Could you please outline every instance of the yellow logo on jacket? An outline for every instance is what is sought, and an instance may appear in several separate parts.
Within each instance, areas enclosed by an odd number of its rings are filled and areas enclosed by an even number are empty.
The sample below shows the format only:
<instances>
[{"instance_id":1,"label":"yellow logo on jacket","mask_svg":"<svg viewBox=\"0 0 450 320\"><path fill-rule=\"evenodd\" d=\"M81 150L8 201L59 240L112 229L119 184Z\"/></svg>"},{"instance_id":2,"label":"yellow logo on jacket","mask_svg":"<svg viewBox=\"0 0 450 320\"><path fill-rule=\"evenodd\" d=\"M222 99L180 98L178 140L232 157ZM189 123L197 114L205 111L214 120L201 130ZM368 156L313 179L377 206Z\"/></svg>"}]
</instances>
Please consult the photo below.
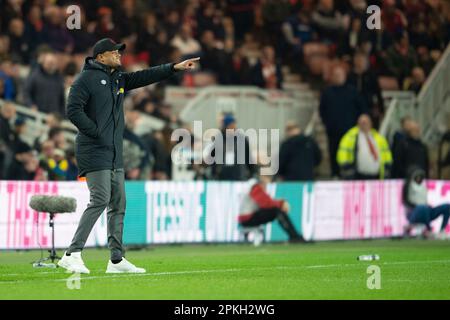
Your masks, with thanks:
<instances>
[{"instance_id":1,"label":"yellow logo on jacket","mask_svg":"<svg viewBox=\"0 0 450 320\"><path fill-rule=\"evenodd\" d=\"M118 92L117 91L117 95L125 93L124 92L124 88L120 88Z\"/></svg>"}]
</instances>

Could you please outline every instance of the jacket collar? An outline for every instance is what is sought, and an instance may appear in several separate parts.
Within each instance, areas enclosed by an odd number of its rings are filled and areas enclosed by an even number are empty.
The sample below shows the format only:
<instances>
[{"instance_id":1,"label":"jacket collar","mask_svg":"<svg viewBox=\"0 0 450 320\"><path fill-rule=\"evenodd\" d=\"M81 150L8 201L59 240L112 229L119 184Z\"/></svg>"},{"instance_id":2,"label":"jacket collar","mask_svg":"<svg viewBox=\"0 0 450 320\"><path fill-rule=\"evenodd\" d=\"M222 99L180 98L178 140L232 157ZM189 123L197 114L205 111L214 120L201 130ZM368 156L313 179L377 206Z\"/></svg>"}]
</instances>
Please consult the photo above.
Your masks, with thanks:
<instances>
[{"instance_id":1,"label":"jacket collar","mask_svg":"<svg viewBox=\"0 0 450 320\"><path fill-rule=\"evenodd\" d=\"M358 126L355 126L349 130L349 134L350 133L353 135L358 135L360 131L360 130ZM371 134L375 137L375 136L379 134L378 133L376 129L372 128L370 131Z\"/></svg>"},{"instance_id":2,"label":"jacket collar","mask_svg":"<svg viewBox=\"0 0 450 320\"><path fill-rule=\"evenodd\" d=\"M119 69L115 69L112 73L111 71L111 67L101 63L97 61L92 57L87 57L85 60L85 64L83 68L83 70L88 70L93 69L100 70L108 74L109 75L115 74L117 72L115 71L120 71Z\"/></svg>"}]
</instances>

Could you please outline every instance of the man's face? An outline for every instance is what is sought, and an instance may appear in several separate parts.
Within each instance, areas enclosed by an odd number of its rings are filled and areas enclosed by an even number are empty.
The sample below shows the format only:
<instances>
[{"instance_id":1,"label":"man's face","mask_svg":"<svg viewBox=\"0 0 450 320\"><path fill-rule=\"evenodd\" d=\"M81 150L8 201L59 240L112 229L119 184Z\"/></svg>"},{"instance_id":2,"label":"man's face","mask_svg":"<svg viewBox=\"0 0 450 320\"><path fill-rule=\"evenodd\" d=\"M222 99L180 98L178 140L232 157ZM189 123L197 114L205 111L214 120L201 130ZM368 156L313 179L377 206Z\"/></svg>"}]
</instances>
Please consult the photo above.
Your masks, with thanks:
<instances>
[{"instance_id":1,"label":"man's face","mask_svg":"<svg viewBox=\"0 0 450 320\"><path fill-rule=\"evenodd\" d=\"M1 109L1 113L5 119L9 119L8 120L12 118L16 115L16 111L15 107L11 104L10 103L6 103Z\"/></svg>"},{"instance_id":2,"label":"man's face","mask_svg":"<svg viewBox=\"0 0 450 320\"><path fill-rule=\"evenodd\" d=\"M192 32L190 26L186 24L184 24L181 28L181 36L185 39L190 38L192 34Z\"/></svg>"},{"instance_id":3,"label":"man's face","mask_svg":"<svg viewBox=\"0 0 450 320\"><path fill-rule=\"evenodd\" d=\"M359 71L365 71L367 68L367 59L364 55L358 54L354 56L354 61L353 59L355 69Z\"/></svg>"},{"instance_id":4,"label":"man's face","mask_svg":"<svg viewBox=\"0 0 450 320\"><path fill-rule=\"evenodd\" d=\"M346 74L345 70L341 67L335 67L332 72L331 79L332 84L339 86L343 85L346 81Z\"/></svg>"},{"instance_id":5,"label":"man's face","mask_svg":"<svg viewBox=\"0 0 450 320\"><path fill-rule=\"evenodd\" d=\"M116 68L121 66L121 53L117 50L113 50L115 51L107 51L103 53L98 56L98 60L102 63L113 68Z\"/></svg>"},{"instance_id":6,"label":"man's face","mask_svg":"<svg viewBox=\"0 0 450 320\"><path fill-rule=\"evenodd\" d=\"M274 61L275 57L275 53L273 47L269 46L265 46L263 50L263 55L266 60L270 61Z\"/></svg>"},{"instance_id":7,"label":"man's face","mask_svg":"<svg viewBox=\"0 0 450 320\"><path fill-rule=\"evenodd\" d=\"M214 33L212 31L208 30L204 32L202 37L203 43L209 46L213 46L214 44L215 39L214 38Z\"/></svg>"},{"instance_id":8,"label":"man's face","mask_svg":"<svg viewBox=\"0 0 450 320\"><path fill-rule=\"evenodd\" d=\"M54 74L57 70L58 66L58 62L56 56L52 54L48 54L43 58L42 65L43 67L46 72L50 74Z\"/></svg>"},{"instance_id":9,"label":"man's face","mask_svg":"<svg viewBox=\"0 0 450 320\"><path fill-rule=\"evenodd\" d=\"M415 82L420 84L424 83L425 79L425 75L423 69L419 67L417 67L412 70L412 77L414 81Z\"/></svg>"},{"instance_id":10,"label":"man's face","mask_svg":"<svg viewBox=\"0 0 450 320\"><path fill-rule=\"evenodd\" d=\"M414 121L412 121L409 128L408 132L411 137L415 139L420 139L421 133L421 129L418 123Z\"/></svg>"},{"instance_id":11,"label":"man's face","mask_svg":"<svg viewBox=\"0 0 450 320\"><path fill-rule=\"evenodd\" d=\"M10 32L15 36L19 37L23 35L24 31L24 25L21 19L13 19L10 23Z\"/></svg>"},{"instance_id":12,"label":"man's face","mask_svg":"<svg viewBox=\"0 0 450 320\"><path fill-rule=\"evenodd\" d=\"M53 137L53 141L58 145L62 145L65 144L65 137L63 132L61 132L59 133Z\"/></svg>"},{"instance_id":13,"label":"man's face","mask_svg":"<svg viewBox=\"0 0 450 320\"><path fill-rule=\"evenodd\" d=\"M52 114L48 114L46 118L46 124L50 127L58 127L60 125L60 121Z\"/></svg>"},{"instance_id":14,"label":"man's face","mask_svg":"<svg viewBox=\"0 0 450 320\"><path fill-rule=\"evenodd\" d=\"M158 43L163 44L167 43L167 33L163 30L159 32L157 36L157 41Z\"/></svg>"},{"instance_id":15,"label":"man's face","mask_svg":"<svg viewBox=\"0 0 450 320\"><path fill-rule=\"evenodd\" d=\"M401 48L405 48L409 46L409 40L407 35L406 34L402 36L398 42L397 46Z\"/></svg>"},{"instance_id":16,"label":"man's face","mask_svg":"<svg viewBox=\"0 0 450 320\"><path fill-rule=\"evenodd\" d=\"M413 120L409 118L405 118L402 122L401 124L402 128L403 131L407 133L409 133L411 127L413 122Z\"/></svg>"},{"instance_id":17,"label":"man's face","mask_svg":"<svg viewBox=\"0 0 450 320\"><path fill-rule=\"evenodd\" d=\"M358 125L361 131L367 133L372 129L372 125L370 117L364 114L360 116L358 120Z\"/></svg>"},{"instance_id":18,"label":"man's face","mask_svg":"<svg viewBox=\"0 0 450 320\"><path fill-rule=\"evenodd\" d=\"M25 124L21 124L21 125L16 126L16 130L15 130L18 135L19 135L23 134L26 130L26 126Z\"/></svg>"},{"instance_id":19,"label":"man's face","mask_svg":"<svg viewBox=\"0 0 450 320\"><path fill-rule=\"evenodd\" d=\"M46 157L51 158L53 156L54 152L54 143L51 141L46 141L42 146L42 152Z\"/></svg>"}]
</instances>

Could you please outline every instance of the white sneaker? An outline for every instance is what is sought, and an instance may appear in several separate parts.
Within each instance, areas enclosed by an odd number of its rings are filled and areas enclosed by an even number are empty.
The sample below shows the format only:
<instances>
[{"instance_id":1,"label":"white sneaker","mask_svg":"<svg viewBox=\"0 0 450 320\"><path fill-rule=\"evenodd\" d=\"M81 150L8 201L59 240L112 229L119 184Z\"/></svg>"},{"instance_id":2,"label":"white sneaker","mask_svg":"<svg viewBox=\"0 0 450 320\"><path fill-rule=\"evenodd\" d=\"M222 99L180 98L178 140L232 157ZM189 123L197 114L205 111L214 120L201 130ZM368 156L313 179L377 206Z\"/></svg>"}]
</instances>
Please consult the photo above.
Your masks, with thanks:
<instances>
[{"instance_id":1,"label":"white sneaker","mask_svg":"<svg viewBox=\"0 0 450 320\"><path fill-rule=\"evenodd\" d=\"M89 269L87 269L81 257L81 252L74 252L69 256L67 256L65 252L62 258L59 260L58 265L59 266L66 269L67 271L75 273L79 273L88 274L90 273Z\"/></svg>"},{"instance_id":2,"label":"white sneaker","mask_svg":"<svg viewBox=\"0 0 450 320\"><path fill-rule=\"evenodd\" d=\"M107 267L106 273L144 273L147 271L143 268L141 268L137 267L124 258L122 258L122 261L116 264L113 264L110 259Z\"/></svg>"},{"instance_id":3,"label":"white sneaker","mask_svg":"<svg viewBox=\"0 0 450 320\"><path fill-rule=\"evenodd\" d=\"M436 239L441 240L449 240L450 238L450 237L445 231L444 229L444 231L440 231L436 236Z\"/></svg>"}]
</instances>

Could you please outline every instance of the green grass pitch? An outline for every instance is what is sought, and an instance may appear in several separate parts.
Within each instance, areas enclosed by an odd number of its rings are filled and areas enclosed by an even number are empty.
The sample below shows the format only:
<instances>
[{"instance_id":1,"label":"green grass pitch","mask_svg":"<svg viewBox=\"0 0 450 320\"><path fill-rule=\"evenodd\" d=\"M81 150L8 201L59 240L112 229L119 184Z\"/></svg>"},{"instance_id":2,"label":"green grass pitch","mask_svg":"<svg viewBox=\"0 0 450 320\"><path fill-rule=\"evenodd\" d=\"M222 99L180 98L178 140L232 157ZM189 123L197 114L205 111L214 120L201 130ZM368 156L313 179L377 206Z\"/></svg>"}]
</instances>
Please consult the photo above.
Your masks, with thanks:
<instances>
[{"instance_id":1,"label":"green grass pitch","mask_svg":"<svg viewBox=\"0 0 450 320\"><path fill-rule=\"evenodd\" d=\"M83 254L86 265L92 272L88 275L82 275L78 290L75 285L67 285L69 275L62 269L34 269L30 262L40 257L40 251L16 252L0 252L0 299L450 299L450 241L400 240L371 240L369 241L321 242L307 245L295 244L265 244L259 247L248 245L190 245L158 246L138 251L128 251L127 258L135 264L146 268L148 273L143 275L109 275L104 273L108 257L108 251L104 249L86 249ZM381 289L368 289L367 280L370 275L366 272L369 265L380 266ZM366 262L356 261L357 256L372 253L381 255L379 261Z\"/></svg>"}]
</instances>

